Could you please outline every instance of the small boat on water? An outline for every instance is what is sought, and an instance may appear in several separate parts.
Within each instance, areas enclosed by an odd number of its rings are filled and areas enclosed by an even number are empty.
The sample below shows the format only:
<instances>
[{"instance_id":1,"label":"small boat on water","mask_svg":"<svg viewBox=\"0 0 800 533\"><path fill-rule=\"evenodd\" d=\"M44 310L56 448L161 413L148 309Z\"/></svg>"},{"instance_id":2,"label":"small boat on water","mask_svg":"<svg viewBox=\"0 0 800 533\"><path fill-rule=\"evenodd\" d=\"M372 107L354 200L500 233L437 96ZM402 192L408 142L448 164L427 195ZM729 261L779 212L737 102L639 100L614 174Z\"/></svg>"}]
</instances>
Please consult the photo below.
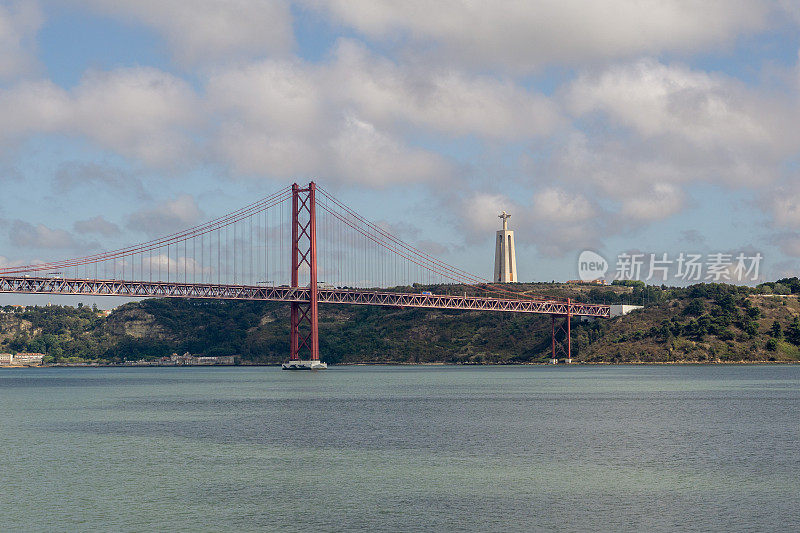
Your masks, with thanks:
<instances>
[{"instance_id":1,"label":"small boat on water","mask_svg":"<svg viewBox=\"0 0 800 533\"><path fill-rule=\"evenodd\" d=\"M290 360L282 365L282 370L318 370L327 369L327 364L318 360L308 360L304 361L300 360Z\"/></svg>"}]
</instances>

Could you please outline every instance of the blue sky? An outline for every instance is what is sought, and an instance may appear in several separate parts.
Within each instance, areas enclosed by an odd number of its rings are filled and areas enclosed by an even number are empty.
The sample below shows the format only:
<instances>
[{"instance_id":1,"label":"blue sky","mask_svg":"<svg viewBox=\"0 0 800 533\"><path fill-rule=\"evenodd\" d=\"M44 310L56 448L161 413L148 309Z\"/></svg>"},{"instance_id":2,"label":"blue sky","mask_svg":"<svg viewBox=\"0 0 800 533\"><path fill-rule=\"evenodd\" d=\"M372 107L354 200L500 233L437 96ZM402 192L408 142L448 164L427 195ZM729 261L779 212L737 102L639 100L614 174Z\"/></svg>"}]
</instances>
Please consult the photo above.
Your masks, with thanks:
<instances>
[{"instance_id":1,"label":"blue sky","mask_svg":"<svg viewBox=\"0 0 800 533\"><path fill-rule=\"evenodd\" d=\"M582 250L595 250L613 262L619 253L762 253L761 280L796 274L800 245L800 130L799 8L795 2L720 1L562 2L392 2L387 0L215 1L0 1L0 267L76 256L146 240L147 236L129 222L145 212L168 231L225 213L293 182L313 178L369 218L405 230L401 237L443 253L442 259L481 276L491 276L497 212L509 210L518 248L518 271L523 282L577 278L577 258Z\"/></svg>"}]
</instances>

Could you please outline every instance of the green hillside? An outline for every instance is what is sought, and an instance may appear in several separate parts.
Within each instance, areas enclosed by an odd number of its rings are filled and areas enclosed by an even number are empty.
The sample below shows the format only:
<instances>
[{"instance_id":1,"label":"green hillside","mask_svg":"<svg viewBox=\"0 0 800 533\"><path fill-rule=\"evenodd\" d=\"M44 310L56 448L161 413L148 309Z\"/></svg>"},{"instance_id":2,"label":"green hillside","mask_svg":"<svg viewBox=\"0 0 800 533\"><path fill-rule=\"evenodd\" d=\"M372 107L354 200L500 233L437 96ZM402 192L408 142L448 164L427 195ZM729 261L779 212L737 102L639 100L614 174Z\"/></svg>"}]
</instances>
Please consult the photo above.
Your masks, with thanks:
<instances>
[{"instance_id":1,"label":"green hillside","mask_svg":"<svg viewBox=\"0 0 800 533\"><path fill-rule=\"evenodd\" d=\"M792 278L754 288L720 284L700 284L685 288L647 286L639 282L602 287L548 283L507 285L503 288L533 295L568 297L587 302L641 304L645 307L626 316L607 320L585 321L573 319L573 358L584 362L676 362L795 361L800 359L799 280ZM154 359L185 351L197 355L234 355L243 363L279 363L288 356L289 306L283 303L152 299L119 307L107 317L88 307L5 307L0 315L0 352L46 352L48 361L59 363L93 361L116 364L127 360ZM515 363L546 362L550 356L550 318L546 316L501 313L320 305L320 352L328 363L383 362L412 363ZM454 294L472 293L475 289L458 286L414 286L397 290L442 292Z\"/></svg>"}]
</instances>

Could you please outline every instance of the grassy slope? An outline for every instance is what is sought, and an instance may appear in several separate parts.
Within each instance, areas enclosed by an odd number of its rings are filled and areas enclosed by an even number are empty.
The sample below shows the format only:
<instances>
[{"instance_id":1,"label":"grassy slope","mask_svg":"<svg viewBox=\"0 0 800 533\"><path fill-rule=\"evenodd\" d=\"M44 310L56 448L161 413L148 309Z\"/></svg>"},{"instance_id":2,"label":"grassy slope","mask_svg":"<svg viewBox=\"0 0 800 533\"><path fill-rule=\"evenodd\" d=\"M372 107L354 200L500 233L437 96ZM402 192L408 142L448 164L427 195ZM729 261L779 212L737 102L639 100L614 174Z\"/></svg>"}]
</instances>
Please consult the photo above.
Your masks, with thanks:
<instances>
[{"instance_id":1,"label":"grassy slope","mask_svg":"<svg viewBox=\"0 0 800 533\"><path fill-rule=\"evenodd\" d=\"M632 313L625 317L610 320L599 339L584 350L582 360L594 362L680 362L773 361L795 361L800 359L800 349L784 339L777 340L777 349L772 350L767 347L773 322L778 321L785 330L795 317L800 316L800 304L795 296L786 297L759 295L751 295L746 298L759 313L756 335L750 335L741 326L741 320L733 318L728 326L700 334L692 332L692 326L707 317L713 319L719 316L714 310L714 300L701 298L707 311L698 317L687 314L686 309L691 300L672 300L660 303ZM682 330L675 333L676 327L668 334L663 326L667 324L680 324ZM740 313L744 315L744 308L738 305Z\"/></svg>"},{"instance_id":2,"label":"grassy slope","mask_svg":"<svg viewBox=\"0 0 800 533\"><path fill-rule=\"evenodd\" d=\"M530 294L547 295L613 303L646 300L648 307L621 318L573 323L573 353L576 360L596 362L625 362L793 360L800 358L798 347L779 336L770 344L772 324L777 321L785 332L800 311L796 296L765 296L747 288L728 286L700 286L690 289L611 287L602 289L554 284L522 284L507 287ZM275 363L282 361L288 352L288 306L279 303L207 301L149 300L120 307L107 318L99 317L89 309L50 307L0 315L0 351L45 351L57 360L99 359L111 361L158 357L176 352L212 355L238 355L244 361ZM330 362L545 362L550 356L550 320L547 316L354 306L320 306L320 340L322 357ZM463 293L464 287L418 287L410 290Z\"/></svg>"}]
</instances>

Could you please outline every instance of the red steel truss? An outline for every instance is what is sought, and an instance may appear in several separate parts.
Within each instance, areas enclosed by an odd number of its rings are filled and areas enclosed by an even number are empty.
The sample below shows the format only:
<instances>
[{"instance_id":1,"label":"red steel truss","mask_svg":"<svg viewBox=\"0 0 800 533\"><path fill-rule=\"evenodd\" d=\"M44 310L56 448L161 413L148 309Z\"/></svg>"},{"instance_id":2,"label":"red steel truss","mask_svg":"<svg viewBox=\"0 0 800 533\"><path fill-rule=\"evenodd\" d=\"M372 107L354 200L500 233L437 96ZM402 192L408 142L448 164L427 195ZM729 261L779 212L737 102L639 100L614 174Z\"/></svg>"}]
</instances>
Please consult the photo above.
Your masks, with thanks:
<instances>
[{"instance_id":1,"label":"red steel truss","mask_svg":"<svg viewBox=\"0 0 800 533\"><path fill-rule=\"evenodd\" d=\"M309 283L306 291L307 299L299 300L292 300L290 326L290 361L304 360L319 361L318 324L317 244L316 239L315 183L312 181L307 188L301 188L295 183L292 187L292 213L291 288L295 289L299 288L300 268L307 267L309 271Z\"/></svg>"},{"instance_id":2,"label":"red steel truss","mask_svg":"<svg viewBox=\"0 0 800 533\"><path fill-rule=\"evenodd\" d=\"M610 317L610 306L557 300L543 300L401 293L367 290L327 289L321 288L315 291L307 287L273 287L238 285L197 284L193 283L76 279L33 277L12 277L2 276L0 280L0 293L13 293L79 295L105 295L135 297L160 297L273 301L308 303L312 301L312 292L316 292L317 303L400 307L547 314L561 316L581 316L605 318Z\"/></svg>"}]
</instances>

